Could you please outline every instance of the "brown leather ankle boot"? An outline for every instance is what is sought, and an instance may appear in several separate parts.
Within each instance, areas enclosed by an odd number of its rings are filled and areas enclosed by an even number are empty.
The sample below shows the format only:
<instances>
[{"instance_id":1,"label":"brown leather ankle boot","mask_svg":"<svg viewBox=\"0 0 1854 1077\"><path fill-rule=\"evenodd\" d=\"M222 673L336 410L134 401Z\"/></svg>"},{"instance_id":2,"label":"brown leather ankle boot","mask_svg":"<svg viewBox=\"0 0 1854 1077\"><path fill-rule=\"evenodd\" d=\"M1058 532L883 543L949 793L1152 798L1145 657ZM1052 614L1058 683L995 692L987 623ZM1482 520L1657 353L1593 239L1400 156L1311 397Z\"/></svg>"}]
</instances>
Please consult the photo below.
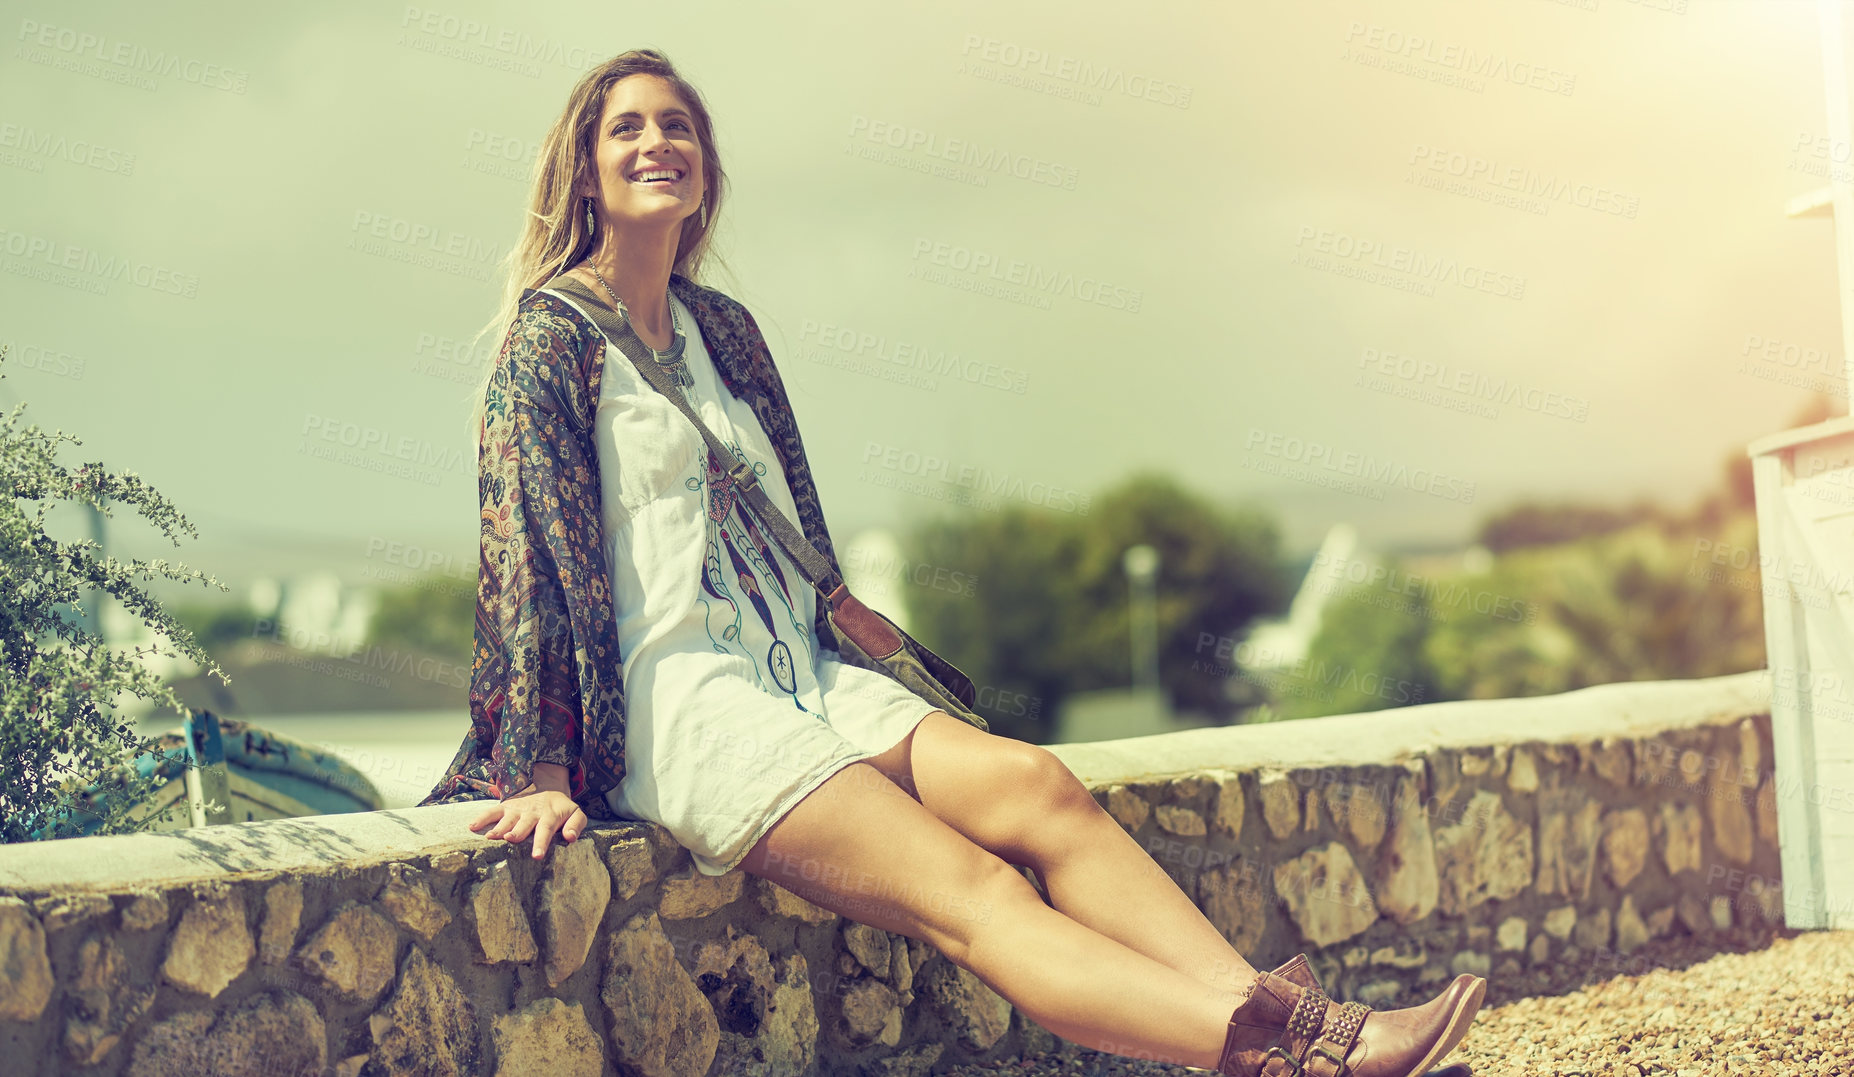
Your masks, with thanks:
<instances>
[{"instance_id":1,"label":"brown leather ankle boot","mask_svg":"<svg viewBox=\"0 0 1854 1077\"><path fill-rule=\"evenodd\" d=\"M1357 1002L1335 1003L1323 992L1302 953L1273 972L1261 973L1232 1015L1218 1069L1227 1077L1402 1077L1416 1077L1451 1051L1465 1034L1484 997L1485 980L1464 973L1431 1002L1402 1010L1375 1012Z\"/></svg>"}]
</instances>

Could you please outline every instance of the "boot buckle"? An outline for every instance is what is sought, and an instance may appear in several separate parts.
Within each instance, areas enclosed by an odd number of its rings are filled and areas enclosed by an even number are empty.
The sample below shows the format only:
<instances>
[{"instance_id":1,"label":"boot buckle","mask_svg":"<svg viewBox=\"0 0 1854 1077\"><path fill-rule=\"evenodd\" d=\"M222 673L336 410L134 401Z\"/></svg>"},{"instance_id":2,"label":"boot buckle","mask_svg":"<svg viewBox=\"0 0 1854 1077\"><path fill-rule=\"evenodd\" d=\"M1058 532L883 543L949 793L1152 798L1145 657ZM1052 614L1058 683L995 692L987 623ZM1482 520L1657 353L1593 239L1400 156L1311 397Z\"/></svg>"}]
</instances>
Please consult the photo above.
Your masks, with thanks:
<instances>
[{"instance_id":1,"label":"boot buckle","mask_svg":"<svg viewBox=\"0 0 1854 1077\"><path fill-rule=\"evenodd\" d=\"M1301 1063L1277 1043L1265 1053L1259 1073L1268 1077L1301 1077L1303 1071ZM1269 1070L1269 1063L1278 1058L1283 1061L1288 1068L1284 1070Z\"/></svg>"}]
</instances>

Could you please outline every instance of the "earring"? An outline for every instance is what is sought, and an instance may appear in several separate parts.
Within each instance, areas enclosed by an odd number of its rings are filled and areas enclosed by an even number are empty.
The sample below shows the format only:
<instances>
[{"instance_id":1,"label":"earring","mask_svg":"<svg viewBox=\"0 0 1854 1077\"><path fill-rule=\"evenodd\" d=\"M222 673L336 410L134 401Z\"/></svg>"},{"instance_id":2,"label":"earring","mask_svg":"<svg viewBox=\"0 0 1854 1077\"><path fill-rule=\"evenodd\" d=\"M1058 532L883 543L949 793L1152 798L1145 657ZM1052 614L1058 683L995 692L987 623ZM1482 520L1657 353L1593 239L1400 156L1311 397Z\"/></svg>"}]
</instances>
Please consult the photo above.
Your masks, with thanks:
<instances>
[{"instance_id":1,"label":"earring","mask_svg":"<svg viewBox=\"0 0 1854 1077\"><path fill-rule=\"evenodd\" d=\"M705 197L700 205L700 227L707 228L707 218L706 201Z\"/></svg>"},{"instance_id":2,"label":"earring","mask_svg":"<svg viewBox=\"0 0 1854 1077\"><path fill-rule=\"evenodd\" d=\"M596 231L596 221L591 198L584 199L586 230L590 235Z\"/></svg>"}]
</instances>

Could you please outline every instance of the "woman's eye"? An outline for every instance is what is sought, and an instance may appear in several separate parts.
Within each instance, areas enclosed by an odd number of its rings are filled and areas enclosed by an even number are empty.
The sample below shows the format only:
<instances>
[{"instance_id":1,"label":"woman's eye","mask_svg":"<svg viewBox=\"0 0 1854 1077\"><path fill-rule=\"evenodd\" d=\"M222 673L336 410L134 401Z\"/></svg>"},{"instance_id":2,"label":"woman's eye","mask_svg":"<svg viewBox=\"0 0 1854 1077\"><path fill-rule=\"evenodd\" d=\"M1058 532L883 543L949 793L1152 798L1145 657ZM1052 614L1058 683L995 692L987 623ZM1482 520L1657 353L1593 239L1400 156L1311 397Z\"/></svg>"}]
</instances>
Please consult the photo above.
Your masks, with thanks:
<instances>
[{"instance_id":1,"label":"woman's eye","mask_svg":"<svg viewBox=\"0 0 1854 1077\"><path fill-rule=\"evenodd\" d=\"M629 121L621 121L612 128L612 134L618 134L636 126ZM690 129L688 124L684 121L678 119L670 121L669 126L680 128L686 131Z\"/></svg>"}]
</instances>

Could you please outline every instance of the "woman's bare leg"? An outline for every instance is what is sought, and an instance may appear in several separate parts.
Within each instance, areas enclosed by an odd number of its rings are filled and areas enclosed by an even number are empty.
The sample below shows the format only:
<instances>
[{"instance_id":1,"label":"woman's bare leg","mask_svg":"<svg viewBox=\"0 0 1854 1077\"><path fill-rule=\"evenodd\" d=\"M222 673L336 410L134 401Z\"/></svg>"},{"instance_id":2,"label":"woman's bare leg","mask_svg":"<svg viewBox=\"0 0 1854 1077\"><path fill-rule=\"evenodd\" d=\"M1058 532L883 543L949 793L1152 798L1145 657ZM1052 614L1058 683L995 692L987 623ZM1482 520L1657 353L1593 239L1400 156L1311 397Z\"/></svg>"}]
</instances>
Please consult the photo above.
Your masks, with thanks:
<instances>
[{"instance_id":1,"label":"woman's bare leg","mask_svg":"<svg viewBox=\"0 0 1854 1077\"><path fill-rule=\"evenodd\" d=\"M739 866L853 920L924 941L990 986L1040 1026L1072 1042L1104 1051L1214 1069L1236 999L1085 927L1047 905L1018 870L955 831L868 763L858 761L841 768L785 814L753 847Z\"/></svg>"},{"instance_id":2,"label":"woman's bare leg","mask_svg":"<svg viewBox=\"0 0 1854 1077\"><path fill-rule=\"evenodd\" d=\"M1093 798L1085 788L1048 749L986 732L936 710L896 747L869 760L950 827L1003 860L1034 868L1054 907L1077 922L1163 964L1220 990L1240 992L1257 973L1147 852Z\"/></svg>"}]
</instances>

